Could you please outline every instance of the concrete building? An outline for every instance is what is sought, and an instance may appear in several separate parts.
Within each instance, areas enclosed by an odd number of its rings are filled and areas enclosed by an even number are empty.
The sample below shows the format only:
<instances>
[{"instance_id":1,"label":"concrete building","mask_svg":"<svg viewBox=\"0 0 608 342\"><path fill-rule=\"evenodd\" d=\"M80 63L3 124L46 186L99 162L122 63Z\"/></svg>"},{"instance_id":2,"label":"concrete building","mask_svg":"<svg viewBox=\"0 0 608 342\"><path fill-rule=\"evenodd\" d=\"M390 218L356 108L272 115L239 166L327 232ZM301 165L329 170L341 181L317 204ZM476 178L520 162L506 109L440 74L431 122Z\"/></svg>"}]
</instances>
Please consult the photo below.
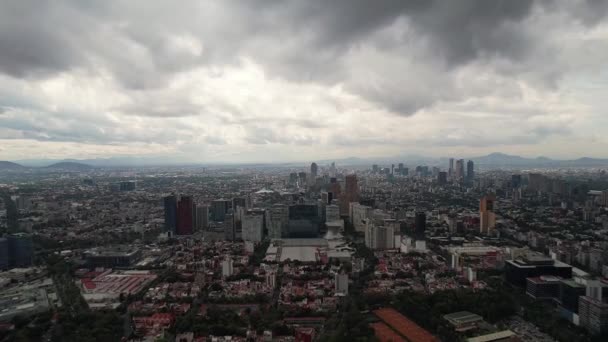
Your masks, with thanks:
<instances>
[{"instance_id":1,"label":"concrete building","mask_svg":"<svg viewBox=\"0 0 608 342\"><path fill-rule=\"evenodd\" d=\"M209 206L205 205L197 205L196 208L196 217L195 221L196 225L196 229L197 231L201 231L206 230L209 226Z\"/></svg>"},{"instance_id":2,"label":"concrete building","mask_svg":"<svg viewBox=\"0 0 608 342\"><path fill-rule=\"evenodd\" d=\"M263 239L263 215L255 214L248 214L242 217L242 239L245 241L261 242Z\"/></svg>"},{"instance_id":3,"label":"concrete building","mask_svg":"<svg viewBox=\"0 0 608 342\"><path fill-rule=\"evenodd\" d=\"M268 231L269 237L272 239L279 239L283 237L287 237L288 233L289 212L289 208L285 205L281 204L274 204L271 208L267 210L266 217L267 222L266 224Z\"/></svg>"},{"instance_id":4,"label":"concrete building","mask_svg":"<svg viewBox=\"0 0 608 342\"><path fill-rule=\"evenodd\" d=\"M348 274L344 273L336 273L335 276L335 291L336 295L340 296L344 296L348 295L349 283L349 279Z\"/></svg>"},{"instance_id":5,"label":"concrete building","mask_svg":"<svg viewBox=\"0 0 608 342\"><path fill-rule=\"evenodd\" d=\"M366 227L365 234L365 243L367 247L373 250L380 250L393 249L395 248L394 241L394 229L391 227L377 226L373 224L368 223Z\"/></svg>"},{"instance_id":6,"label":"concrete building","mask_svg":"<svg viewBox=\"0 0 608 342\"><path fill-rule=\"evenodd\" d=\"M367 206L357 203L351 203L350 208L350 212L349 216L352 223L355 231L360 232L364 232L366 227L367 221L372 218L373 210L371 207Z\"/></svg>"},{"instance_id":7,"label":"concrete building","mask_svg":"<svg viewBox=\"0 0 608 342\"><path fill-rule=\"evenodd\" d=\"M496 225L496 216L494 212L494 205L496 199L494 195L485 195L480 201L480 233L487 235L491 235L494 230Z\"/></svg>"},{"instance_id":8,"label":"concrete building","mask_svg":"<svg viewBox=\"0 0 608 342\"><path fill-rule=\"evenodd\" d=\"M233 275L234 270L233 269L233 262L232 258L228 257L222 262L222 277L225 278L230 276Z\"/></svg>"},{"instance_id":9,"label":"concrete building","mask_svg":"<svg viewBox=\"0 0 608 342\"><path fill-rule=\"evenodd\" d=\"M340 210L339 206L334 204L330 204L325 207L325 221L327 221L327 222L340 220Z\"/></svg>"}]
</instances>

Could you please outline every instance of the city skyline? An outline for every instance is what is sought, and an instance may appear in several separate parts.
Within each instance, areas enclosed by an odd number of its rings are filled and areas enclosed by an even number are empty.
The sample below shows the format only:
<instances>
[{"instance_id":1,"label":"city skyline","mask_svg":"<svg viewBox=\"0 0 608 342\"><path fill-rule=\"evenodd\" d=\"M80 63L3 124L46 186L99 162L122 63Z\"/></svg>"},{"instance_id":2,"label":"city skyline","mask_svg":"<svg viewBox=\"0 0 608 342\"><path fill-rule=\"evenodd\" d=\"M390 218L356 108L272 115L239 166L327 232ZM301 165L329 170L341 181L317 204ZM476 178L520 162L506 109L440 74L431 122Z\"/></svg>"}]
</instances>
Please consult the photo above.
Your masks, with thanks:
<instances>
[{"instance_id":1,"label":"city skyline","mask_svg":"<svg viewBox=\"0 0 608 342\"><path fill-rule=\"evenodd\" d=\"M607 119L603 113L608 76L603 65L608 52L608 4L596 1L462 1L445 3L432 1L333 2L329 4L317 1L276 3L225 1L217 3L182 2L178 7L172 2L121 2L86 4L69 1L46 3L13 0L2 5L0 39L0 160L135 157L188 160L197 163L285 162L353 157L369 158L399 155L460 156L466 158L499 152L530 157L545 156L553 158L605 157Z\"/></svg>"}]
</instances>

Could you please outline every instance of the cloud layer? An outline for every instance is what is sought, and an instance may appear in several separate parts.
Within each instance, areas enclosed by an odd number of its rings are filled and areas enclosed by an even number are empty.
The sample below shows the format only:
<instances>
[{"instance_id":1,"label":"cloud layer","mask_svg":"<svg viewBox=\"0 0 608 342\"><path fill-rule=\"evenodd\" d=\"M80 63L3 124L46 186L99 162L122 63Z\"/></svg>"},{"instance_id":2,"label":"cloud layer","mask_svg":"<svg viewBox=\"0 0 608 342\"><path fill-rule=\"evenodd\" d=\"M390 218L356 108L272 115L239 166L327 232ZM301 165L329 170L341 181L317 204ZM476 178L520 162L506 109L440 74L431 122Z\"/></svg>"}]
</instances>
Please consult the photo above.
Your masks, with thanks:
<instances>
[{"instance_id":1,"label":"cloud layer","mask_svg":"<svg viewBox=\"0 0 608 342\"><path fill-rule=\"evenodd\" d=\"M606 143L605 90L608 73L604 66L608 53L608 6L605 1L460 0L456 1L399 0L277 1L171 1L14 1L2 2L0 10L0 159L100 157L138 155L173 156L201 162L306 160L348 156L381 156L408 153L473 155L497 150L513 153L567 157L585 155L606 157L602 147Z\"/></svg>"}]
</instances>

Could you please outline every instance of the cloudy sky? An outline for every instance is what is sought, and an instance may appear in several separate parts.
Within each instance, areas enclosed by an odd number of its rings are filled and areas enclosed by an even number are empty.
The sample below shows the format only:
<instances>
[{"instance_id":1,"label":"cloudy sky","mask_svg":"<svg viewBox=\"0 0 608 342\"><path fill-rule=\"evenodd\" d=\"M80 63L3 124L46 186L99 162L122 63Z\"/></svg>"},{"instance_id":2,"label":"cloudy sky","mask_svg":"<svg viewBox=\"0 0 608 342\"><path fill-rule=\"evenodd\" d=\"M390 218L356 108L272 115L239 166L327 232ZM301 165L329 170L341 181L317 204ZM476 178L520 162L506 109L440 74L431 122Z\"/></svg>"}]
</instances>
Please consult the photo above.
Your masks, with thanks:
<instances>
[{"instance_id":1,"label":"cloudy sky","mask_svg":"<svg viewBox=\"0 0 608 342\"><path fill-rule=\"evenodd\" d=\"M100 158L122 156L149 156L205 162L288 161L416 154L469 157L496 151L521 155L566 158L585 156L608 157L608 0L491 1L487 0L395 0L181 1L62 1L6 0L0 2L0 160L43 158Z\"/></svg>"}]
</instances>

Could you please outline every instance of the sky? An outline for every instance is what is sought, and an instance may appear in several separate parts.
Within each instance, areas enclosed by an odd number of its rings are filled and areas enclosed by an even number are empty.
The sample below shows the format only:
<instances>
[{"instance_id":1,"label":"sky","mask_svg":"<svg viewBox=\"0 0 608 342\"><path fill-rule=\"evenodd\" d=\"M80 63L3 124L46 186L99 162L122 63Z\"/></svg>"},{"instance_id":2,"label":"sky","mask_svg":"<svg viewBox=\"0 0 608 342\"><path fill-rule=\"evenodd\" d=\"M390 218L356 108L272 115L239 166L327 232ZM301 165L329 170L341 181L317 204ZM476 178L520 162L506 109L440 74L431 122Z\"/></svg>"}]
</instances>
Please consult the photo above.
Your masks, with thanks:
<instances>
[{"instance_id":1,"label":"sky","mask_svg":"<svg viewBox=\"0 0 608 342\"><path fill-rule=\"evenodd\" d=\"M415 155L468 157L500 152L525 156L546 156L555 158L608 157L608 18L608 0L450 0L353 0L219 1L179 0L70 1L0 0L0 160L129 157L134 156L198 162L270 162Z\"/></svg>"}]
</instances>

